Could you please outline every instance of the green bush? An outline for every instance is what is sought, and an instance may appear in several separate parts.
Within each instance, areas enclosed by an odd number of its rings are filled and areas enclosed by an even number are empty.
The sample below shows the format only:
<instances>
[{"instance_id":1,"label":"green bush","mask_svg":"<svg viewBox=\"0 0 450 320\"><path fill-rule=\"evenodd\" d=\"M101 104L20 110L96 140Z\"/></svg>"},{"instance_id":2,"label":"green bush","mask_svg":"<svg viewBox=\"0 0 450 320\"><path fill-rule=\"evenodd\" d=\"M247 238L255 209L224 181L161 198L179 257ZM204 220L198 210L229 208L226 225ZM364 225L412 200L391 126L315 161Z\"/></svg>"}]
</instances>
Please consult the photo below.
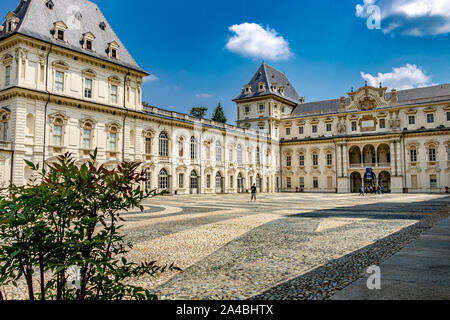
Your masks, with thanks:
<instances>
[{"instance_id":1,"label":"green bush","mask_svg":"<svg viewBox=\"0 0 450 320\"><path fill-rule=\"evenodd\" d=\"M29 299L54 300L90 300L157 299L149 290L128 284L132 279L147 275L154 276L166 270L181 270L172 264L168 266L158 266L155 261L137 264L127 261L125 256L133 246L124 242L124 237L120 232L122 219L120 213L137 207L143 212L142 200L156 194L155 190L147 192L141 191L141 185L146 179L146 170L139 170L140 164L135 162L123 162L111 170L96 162L97 150L82 166L76 166L74 157L68 153L59 157L57 162L49 165L47 170L40 170L38 165L26 162L33 171L36 179L25 186L12 185L3 191L3 195L0 199L0 288L7 285L16 286L19 280L26 280ZM69 274L74 272L73 265L78 273L78 283L68 283ZM5 299L5 293L0 289L0 300Z\"/></svg>"}]
</instances>

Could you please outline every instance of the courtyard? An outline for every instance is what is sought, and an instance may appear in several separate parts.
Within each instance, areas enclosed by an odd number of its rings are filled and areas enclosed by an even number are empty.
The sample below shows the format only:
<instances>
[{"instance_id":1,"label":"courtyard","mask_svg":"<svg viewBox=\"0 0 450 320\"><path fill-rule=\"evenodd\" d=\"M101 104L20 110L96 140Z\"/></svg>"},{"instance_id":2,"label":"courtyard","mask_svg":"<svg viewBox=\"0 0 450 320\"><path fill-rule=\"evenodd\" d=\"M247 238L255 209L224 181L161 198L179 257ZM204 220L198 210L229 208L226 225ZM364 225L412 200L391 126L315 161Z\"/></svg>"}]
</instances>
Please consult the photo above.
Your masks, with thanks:
<instances>
[{"instance_id":1,"label":"courtyard","mask_svg":"<svg viewBox=\"0 0 450 320\"><path fill-rule=\"evenodd\" d=\"M250 202L249 194L225 195L158 197L146 201L144 213L129 213L122 215L126 222L122 230L128 241L135 245L129 256L135 261L156 260L161 264L174 262L184 272L168 272L156 278L139 278L135 283L152 289L162 299L326 299L363 276L370 265L379 265L440 220L449 215L450 197L443 195L419 194L393 194L360 196L353 194L287 194L259 194L257 202Z\"/></svg>"}]
</instances>

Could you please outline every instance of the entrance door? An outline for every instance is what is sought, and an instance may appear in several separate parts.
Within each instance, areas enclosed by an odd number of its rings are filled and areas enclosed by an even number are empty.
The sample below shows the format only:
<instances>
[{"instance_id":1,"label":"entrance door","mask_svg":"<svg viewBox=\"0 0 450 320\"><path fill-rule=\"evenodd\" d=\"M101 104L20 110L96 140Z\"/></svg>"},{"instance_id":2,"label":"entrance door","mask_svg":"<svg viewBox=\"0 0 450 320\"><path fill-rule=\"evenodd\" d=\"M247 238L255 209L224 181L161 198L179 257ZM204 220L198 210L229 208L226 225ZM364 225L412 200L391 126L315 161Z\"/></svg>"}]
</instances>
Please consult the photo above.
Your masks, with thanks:
<instances>
[{"instance_id":1,"label":"entrance door","mask_svg":"<svg viewBox=\"0 0 450 320\"><path fill-rule=\"evenodd\" d=\"M198 192L198 176L196 172L194 171L192 171L190 177L190 193L193 194L197 194Z\"/></svg>"},{"instance_id":2,"label":"entrance door","mask_svg":"<svg viewBox=\"0 0 450 320\"><path fill-rule=\"evenodd\" d=\"M216 193L221 194L219 193L223 193L223 180L221 175L220 172L217 172L216 177Z\"/></svg>"},{"instance_id":3,"label":"entrance door","mask_svg":"<svg viewBox=\"0 0 450 320\"><path fill-rule=\"evenodd\" d=\"M243 179L241 174L239 174L237 180L237 185L238 193L242 193L244 192L243 187Z\"/></svg>"}]
</instances>

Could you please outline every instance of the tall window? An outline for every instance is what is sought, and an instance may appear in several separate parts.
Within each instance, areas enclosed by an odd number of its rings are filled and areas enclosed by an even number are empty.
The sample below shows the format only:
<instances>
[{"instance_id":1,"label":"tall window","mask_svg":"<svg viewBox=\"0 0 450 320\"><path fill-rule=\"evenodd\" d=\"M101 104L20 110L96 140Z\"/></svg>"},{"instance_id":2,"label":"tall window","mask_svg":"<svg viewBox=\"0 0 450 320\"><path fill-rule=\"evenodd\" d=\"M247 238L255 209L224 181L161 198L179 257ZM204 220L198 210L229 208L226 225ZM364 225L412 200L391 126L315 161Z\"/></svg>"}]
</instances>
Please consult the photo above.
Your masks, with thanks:
<instances>
[{"instance_id":1,"label":"tall window","mask_svg":"<svg viewBox=\"0 0 450 320\"><path fill-rule=\"evenodd\" d=\"M319 184L318 177L313 177L313 187L314 189L318 189L319 188Z\"/></svg>"},{"instance_id":2,"label":"tall window","mask_svg":"<svg viewBox=\"0 0 450 320\"><path fill-rule=\"evenodd\" d=\"M198 144L196 138L193 136L192 135L190 142L190 154L191 160L196 160L198 157Z\"/></svg>"},{"instance_id":3,"label":"tall window","mask_svg":"<svg viewBox=\"0 0 450 320\"><path fill-rule=\"evenodd\" d=\"M183 173L179 173L178 178L178 188L183 189L184 187L184 175Z\"/></svg>"},{"instance_id":4,"label":"tall window","mask_svg":"<svg viewBox=\"0 0 450 320\"><path fill-rule=\"evenodd\" d=\"M63 92L64 90L64 73L59 71L56 71L55 74L55 91L59 92Z\"/></svg>"},{"instance_id":5,"label":"tall window","mask_svg":"<svg viewBox=\"0 0 450 320\"><path fill-rule=\"evenodd\" d=\"M289 168L292 164L292 160L291 156L287 156L286 159L286 164Z\"/></svg>"},{"instance_id":6,"label":"tall window","mask_svg":"<svg viewBox=\"0 0 450 320\"><path fill-rule=\"evenodd\" d=\"M151 187L152 181L151 182L152 175L151 177L151 172L146 172L145 188L146 192L150 192L151 191Z\"/></svg>"},{"instance_id":7,"label":"tall window","mask_svg":"<svg viewBox=\"0 0 450 320\"><path fill-rule=\"evenodd\" d=\"M241 164L243 163L243 159L242 146L239 144L237 147L237 161L240 165Z\"/></svg>"},{"instance_id":8,"label":"tall window","mask_svg":"<svg viewBox=\"0 0 450 320\"><path fill-rule=\"evenodd\" d=\"M432 162L436 161L436 152L435 148L431 147L433 148L429 148L429 161Z\"/></svg>"},{"instance_id":9,"label":"tall window","mask_svg":"<svg viewBox=\"0 0 450 320\"><path fill-rule=\"evenodd\" d=\"M85 79L84 98L92 98L92 80L90 79Z\"/></svg>"},{"instance_id":10,"label":"tall window","mask_svg":"<svg viewBox=\"0 0 450 320\"><path fill-rule=\"evenodd\" d=\"M330 166L332 165L333 161L332 154L327 154L327 165Z\"/></svg>"},{"instance_id":11,"label":"tall window","mask_svg":"<svg viewBox=\"0 0 450 320\"><path fill-rule=\"evenodd\" d=\"M313 125L312 128L312 133L317 133L317 125Z\"/></svg>"},{"instance_id":12,"label":"tall window","mask_svg":"<svg viewBox=\"0 0 450 320\"><path fill-rule=\"evenodd\" d=\"M184 139L182 138L180 138L178 142L178 149L179 157L184 157Z\"/></svg>"},{"instance_id":13,"label":"tall window","mask_svg":"<svg viewBox=\"0 0 450 320\"><path fill-rule=\"evenodd\" d=\"M6 66L5 71L5 86L9 86L10 84L11 68L11 66Z\"/></svg>"},{"instance_id":14,"label":"tall window","mask_svg":"<svg viewBox=\"0 0 450 320\"><path fill-rule=\"evenodd\" d=\"M286 177L286 186L287 188L291 188L292 186L292 182L291 177Z\"/></svg>"},{"instance_id":15,"label":"tall window","mask_svg":"<svg viewBox=\"0 0 450 320\"><path fill-rule=\"evenodd\" d=\"M218 172L217 171L216 178L216 190L221 190L222 188L222 177L220 173Z\"/></svg>"},{"instance_id":16,"label":"tall window","mask_svg":"<svg viewBox=\"0 0 450 320\"><path fill-rule=\"evenodd\" d=\"M430 188L437 188L437 176L435 175L430 175Z\"/></svg>"},{"instance_id":17,"label":"tall window","mask_svg":"<svg viewBox=\"0 0 450 320\"><path fill-rule=\"evenodd\" d=\"M426 115L427 117L427 123L434 123L434 114L432 113L430 113Z\"/></svg>"},{"instance_id":18,"label":"tall window","mask_svg":"<svg viewBox=\"0 0 450 320\"><path fill-rule=\"evenodd\" d=\"M415 149L411 149L410 152L410 161L413 162L417 162L417 150Z\"/></svg>"},{"instance_id":19,"label":"tall window","mask_svg":"<svg viewBox=\"0 0 450 320\"><path fill-rule=\"evenodd\" d=\"M256 164L259 165L261 164L260 149L258 146L256 149Z\"/></svg>"},{"instance_id":20,"label":"tall window","mask_svg":"<svg viewBox=\"0 0 450 320\"><path fill-rule=\"evenodd\" d=\"M152 139L148 137L146 138L145 139L145 154L149 155L150 154L152 153Z\"/></svg>"},{"instance_id":21,"label":"tall window","mask_svg":"<svg viewBox=\"0 0 450 320\"><path fill-rule=\"evenodd\" d=\"M415 117L414 115L410 115L408 118L409 123L410 125L414 125L415 123Z\"/></svg>"},{"instance_id":22,"label":"tall window","mask_svg":"<svg viewBox=\"0 0 450 320\"><path fill-rule=\"evenodd\" d=\"M316 166L318 165L318 155L317 154L313 154L313 165Z\"/></svg>"},{"instance_id":23,"label":"tall window","mask_svg":"<svg viewBox=\"0 0 450 320\"><path fill-rule=\"evenodd\" d=\"M448 112L446 113L447 119L447 121L450 121L450 112Z\"/></svg>"},{"instance_id":24,"label":"tall window","mask_svg":"<svg viewBox=\"0 0 450 320\"><path fill-rule=\"evenodd\" d=\"M331 132L332 130L332 124L331 123L327 123L326 126L326 128L327 132Z\"/></svg>"},{"instance_id":25,"label":"tall window","mask_svg":"<svg viewBox=\"0 0 450 320\"><path fill-rule=\"evenodd\" d=\"M304 155L300 155L299 158L299 166L304 166L305 164L305 159Z\"/></svg>"},{"instance_id":26,"label":"tall window","mask_svg":"<svg viewBox=\"0 0 450 320\"><path fill-rule=\"evenodd\" d=\"M109 151L110 151L114 152L117 151L117 132L114 130L112 130L109 134Z\"/></svg>"},{"instance_id":27,"label":"tall window","mask_svg":"<svg viewBox=\"0 0 450 320\"><path fill-rule=\"evenodd\" d=\"M302 135L303 135L304 131L304 127L302 126L300 126L299 129L299 134Z\"/></svg>"},{"instance_id":28,"label":"tall window","mask_svg":"<svg viewBox=\"0 0 450 320\"><path fill-rule=\"evenodd\" d=\"M352 131L357 131L357 122L355 121L354 120L351 124Z\"/></svg>"},{"instance_id":29,"label":"tall window","mask_svg":"<svg viewBox=\"0 0 450 320\"><path fill-rule=\"evenodd\" d=\"M190 181L190 188L193 189L197 189L198 187L198 176L196 172L194 171L191 172Z\"/></svg>"},{"instance_id":30,"label":"tall window","mask_svg":"<svg viewBox=\"0 0 450 320\"><path fill-rule=\"evenodd\" d=\"M169 143L167 134L165 132L161 132L159 138L159 155L163 157L168 157L169 151Z\"/></svg>"},{"instance_id":31,"label":"tall window","mask_svg":"<svg viewBox=\"0 0 450 320\"><path fill-rule=\"evenodd\" d=\"M299 186L300 188L304 188L305 186L305 182L304 177L299 177Z\"/></svg>"},{"instance_id":32,"label":"tall window","mask_svg":"<svg viewBox=\"0 0 450 320\"><path fill-rule=\"evenodd\" d=\"M216 141L216 162L222 162L222 146L220 142L218 141Z\"/></svg>"},{"instance_id":33,"label":"tall window","mask_svg":"<svg viewBox=\"0 0 450 320\"><path fill-rule=\"evenodd\" d=\"M8 118L5 114L2 118L1 124L2 128L2 141L8 141Z\"/></svg>"},{"instance_id":34,"label":"tall window","mask_svg":"<svg viewBox=\"0 0 450 320\"><path fill-rule=\"evenodd\" d=\"M386 127L386 123L384 118L382 119L380 119L379 125L380 129L384 129Z\"/></svg>"},{"instance_id":35,"label":"tall window","mask_svg":"<svg viewBox=\"0 0 450 320\"><path fill-rule=\"evenodd\" d=\"M168 175L166 170L164 169L162 169L159 174L158 179L158 188L161 190L167 190L168 188Z\"/></svg>"},{"instance_id":36,"label":"tall window","mask_svg":"<svg viewBox=\"0 0 450 320\"><path fill-rule=\"evenodd\" d=\"M286 134L288 137L291 133L291 128L286 128Z\"/></svg>"},{"instance_id":37,"label":"tall window","mask_svg":"<svg viewBox=\"0 0 450 320\"><path fill-rule=\"evenodd\" d=\"M60 120L56 120L53 126L53 145L56 146L61 146L62 144L62 135L63 125L61 121Z\"/></svg>"},{"instance_id":38,"label":"tall window","mask_svg":"<svg viewBox=\"0 0 450 320\"><path fill-rule=\"evenodd\" d=\"M447 150L447 160L450 161L450 147L448 147Z\"/></svg>"},{"instance_id":39,"label":"tall window","mask_svg":"<svg viewBox=\"0 0 450 320\"><path fill-rule=\"evenodd\" d=\"M87 150L91 149L91 142L92 134L92 130L89 125L85 125L87 126L83 129L82 143L82 147Z\"/></svg>"},{"instance_id":40,"label":"tall window","mask_svg":"<svg viewBox=\"0 0 450 320\"><path fill-rule=\"evenodd\" d=\"M117 99L118 95L117 97L118 87L115 85L111 85L110 88L110 102L113 104L117 104Z\"/></svg>"}]
</instances>

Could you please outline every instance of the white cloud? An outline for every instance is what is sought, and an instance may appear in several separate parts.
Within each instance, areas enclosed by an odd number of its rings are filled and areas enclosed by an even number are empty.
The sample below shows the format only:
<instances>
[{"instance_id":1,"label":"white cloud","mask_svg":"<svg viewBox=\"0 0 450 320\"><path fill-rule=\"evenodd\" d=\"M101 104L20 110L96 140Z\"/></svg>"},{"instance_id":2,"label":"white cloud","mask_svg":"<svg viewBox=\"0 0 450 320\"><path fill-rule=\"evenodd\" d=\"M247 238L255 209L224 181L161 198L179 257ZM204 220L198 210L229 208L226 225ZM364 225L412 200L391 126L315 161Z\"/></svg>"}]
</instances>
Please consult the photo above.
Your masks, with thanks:
<instances>
[{"instance_id":1,"label":"white cloud","mask_svg":"<svg viewBox=\"0 0 450 320\"><path fill-rule=\"evenodd\" d=\"M268 28L264 29L261 25L254 23L243 23L238 25L234 25L228 28L229 30L236 34L228 40L226 47L229 51L245 56L253 58L272 60L287 60L294 55L293 54L289 46L288 41L278 34L276 30Z\"/></svg>"},{"instance_id":2,"label":"white cloud","mask_svg":"<svg viewBox=\"0 0 450 320\"><path fill-rule=\"evenodd\" d=\"M199 93L201 94L196 94L196 97L199 98L211 98L213 95L206 93Z\"/></svg>"},{"instance_id":3,"label":"white cloud","mask_svg":"<svg viewBox=\"0 0 450 320\"><path fill-rule=\"evenodd\" d=\"M364 0L364 3L356 5L356 17L366 18L370 15L367 11L370 5L375 5L379 6L381 10L382 28L384 33L401 34L415 36L436 35L450 33L450 0Z\"/></svg>"},{"instance_id":4,"label":"white cloud","mask_svg":"<svg viewBox=\"0 0 450 320\"><path fill-rule=\"evenodd\" d=\"M148 76L144 78L143 77L143 82L145 83L149 82L158 81L159 79L159 78L152 74Z\"/></svg>"},{"instance_id":5,"label":"white cloud","mask_svg":"<svg viewBox=\"0 0 450 320\"><path fill-rule=\"evenodd\" d=\"M378 88L380 81L384 87L388 87L390 89L394 88L399 90L425 86L431 85L431 77L427 76L423 71L423 70L416 65L406 64L405 66L392 69L392 72L386 73L379 73L375 76L368 73L361 72L361 77L369 83L367 84Z\"/></svg>"}]
</instances>

